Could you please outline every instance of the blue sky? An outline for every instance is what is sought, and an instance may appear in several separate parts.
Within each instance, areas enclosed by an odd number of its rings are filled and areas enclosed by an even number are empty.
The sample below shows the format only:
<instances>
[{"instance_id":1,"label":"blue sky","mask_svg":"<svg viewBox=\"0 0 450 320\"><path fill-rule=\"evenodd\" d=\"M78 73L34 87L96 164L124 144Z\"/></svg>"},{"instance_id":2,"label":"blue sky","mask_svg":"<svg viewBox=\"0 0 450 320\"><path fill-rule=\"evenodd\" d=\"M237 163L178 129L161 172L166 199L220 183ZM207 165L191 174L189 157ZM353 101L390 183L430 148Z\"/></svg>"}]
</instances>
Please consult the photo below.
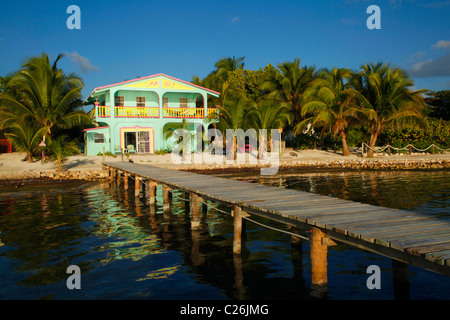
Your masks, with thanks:
<instances>
[{"instance_id":1,"label":"blue sky","mask_svg":"<svg viewBox=\"0 0 450 320\"><path fill-rule=\"evenodd\" d=\"M86 1L82 0L60 1L26 1L16 0L3 4L0 14L0 75L5 75L19 68L26 57L48 53L53 61L59 52L67 55L58 65L66 72L75 72L85 80L84 98L96 87L158 73L164 73L190 82L193 75L204 77L213 70L215 62L224 57L245 57L245 67L254 70L261 68L270 63L274 65L299 58L302 65L322 67L345 67L358 70L361 65L368 62L387 62L407 70L414 80L416 89L426 88L433 90L450 89L450 0L399 0L367 1L361 0L297 1L246 1L118 1L114 0ZM365 24L370 15L365 11L369 5L379 5L381 12L381 29L369 30ZM69 30L65 24L70 15L66 11L71 4L81 8L81 29Z\"/></svg>"}]
</instances>

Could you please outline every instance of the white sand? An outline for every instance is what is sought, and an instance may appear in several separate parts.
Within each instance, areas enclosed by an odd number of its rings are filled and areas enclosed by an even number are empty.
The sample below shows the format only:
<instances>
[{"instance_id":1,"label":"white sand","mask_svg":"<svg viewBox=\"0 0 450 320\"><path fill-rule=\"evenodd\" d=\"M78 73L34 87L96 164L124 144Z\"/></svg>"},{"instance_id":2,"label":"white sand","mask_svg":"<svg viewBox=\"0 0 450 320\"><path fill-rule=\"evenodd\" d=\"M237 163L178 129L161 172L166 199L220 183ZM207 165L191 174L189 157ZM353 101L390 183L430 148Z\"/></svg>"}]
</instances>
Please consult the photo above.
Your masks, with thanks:
<instances>
[{"instance_id":1,"label":"white sand","mask_svg":"<svg viewBox=\"0 0 450 320\"><path fill-rule=\"evenodd\" d=\"M434 160L448 162L450 161L450 153L438 154L434 155L430 154L397 155L388 156L383 155L370 159L361 157L356 153L344 158L341 154L330 151L312 150L303 150L299 151L287 150L279 159L281 165L286 164L293 165L306 163L310 165L327 163L339 161L378 161L382 160L390 163L421 160L428 161ZM52 171L56 171L57 167L54 162L50 162L42 164L40 160L33 163L22 161L25 157L25 153L10 153L8 154L0 154L0 179L26 178L35 176L37 172ZM70 157L63 165L64 170L75 171L102 170L103 156L95 156L77 155ZM144 155L130 155L130 159L135 163L152 165L176 169L183 167L194 167L194 164L189 165L185 164L181 165L174 163L170 154L163 155L149 154ZM105 161L109 162L122 161L121 155L117 155L116 158L110 157L105 157ZM206 164L200 165L196 164L195 168L209 167ZM225 167L225 160L223 165L216 165L216 167ZM124 161L128 161L124 155Z\"/></svg>"}]
</instances>

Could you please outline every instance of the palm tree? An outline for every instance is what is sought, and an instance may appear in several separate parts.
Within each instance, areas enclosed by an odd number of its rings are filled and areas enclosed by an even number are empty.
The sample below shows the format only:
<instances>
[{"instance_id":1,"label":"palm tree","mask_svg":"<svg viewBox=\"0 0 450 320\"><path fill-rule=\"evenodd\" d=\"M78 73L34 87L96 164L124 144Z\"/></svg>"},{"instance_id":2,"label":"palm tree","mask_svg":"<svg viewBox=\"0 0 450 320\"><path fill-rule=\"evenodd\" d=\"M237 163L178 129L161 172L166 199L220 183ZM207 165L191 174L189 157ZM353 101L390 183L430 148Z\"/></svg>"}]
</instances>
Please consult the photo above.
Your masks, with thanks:
<instances>
[{"instance_id":1,"label":"palm tree","mask_svg":"<svg viewBox=\"0 0 450 320\"><path fill-rule=\"evenodd\" d=\"M262 129L266 129L268 133L267 137L270 146L272 139L271 134L271 130L274 129L284 128L285 125L291 123L291 114L288 107L284 104L279 104L273 101L266 99L256 106L254 106L249 110L248 115L249 121L249 125L256 130ZM260 145L258 153L259 158L261 159L265 151L265 147L266 143L264 135L260 136Z\"/></svg>"},{"instance_id":2,"label":"palm tree","mask_svg":"<svg viewBox=\"0 0 450 320\"><path fill-rule=\"evenodd\" d=\"M363 107L371 110L370 116L365 120L369 126L371 135L369 143L368 157L373 156L377 139L381 132L387 128L397 127L398 128L406 127L412 124L424 124L423 119L422 112L426 107L422 93L426 90L411 91L407 88L413 85L412 80L407 77L401 69L397 68L390 68L389 64L384 64L380 63L376 64L369 63L361 66L360 72L356 74L352 81L352 86L360 93L358 98Z\"/></svg>"},{"instance_id":3,"label":"palm tree","mask_svg":"<svg viewBox=\"0 0 450 320\"><path fill-rule=\"evenodd\" d=\"M347 142L347 128L352 121L365 114L366 111L357 105L355 96L356 94L355 89L349 88L347 80L351 77L352 73L350 70L343 68L332 68L332 71L324 71L319 79L315 80L305 93L304 99L305 103L301 110L301 116L311 115L294 127L294 133L297 134L301 132L311 123L314 127L318 126L331 131L333 135L339 135L342 140L344 156L350 156L350 151Z\"/></svg>"},{"instance_id":4,"label":"palm tree","mask_svg":"<svg viewBox=\"0 0 450 320\"><path fill-rule=\"evenodd\" d=\"M230 57L220 59L215 65L216 69L217 70L215 74L226 81L228 76L228 73L234 71L238 69L243 69L245 64L244 61L245 57L240 57L236 59L234 55L232 58Z\"/></svg>"},{"instance_id":5,"label":"palm tree","mask_svg":"<svg viewBox=\"0 0 450 320\"><path fill-rule=\"evenodd\" d=\"M185 133L189 132L189 137L192 141L192 139L194 135L195 134L191 133L190 128L191 124L187 122L185 118L183 118L181 123L173 123L165 126L163 130L163 135L165 139L166 140L167 140L173 137L176 130L180 129L184 130L182 136L180 136L176 142L176 144L181 144L182 159L184 160L185 158L186 148L189 147L184 140L186 138L184 134Z\"/></svg>"},{"instance_id":6,"label":"palm tree","mask_svg":"<svg viewBox=\"0 0 450 320\"><path fill-rule=\"evenodd\" d=\"M213 97L208 103L209 105L224 106L225 102L228 98L227 94L229 85L228 81L228 73L234 71L238 69L243 69L244 65L243 61L246 57L240 57L236 59L233 55L232 59L231 57L223 58L217 61L215 65L216 69L211 72L208 76L202 79L197 76L192 76L192 83L218 92L220 93L219 97Z\"/></svg>"},{"instance_id":7,"label":"palm tree","mask_svg":"<svg viewBox=\"0 0 450 320\"><path fill-rule=\"evenodd\" d=\"M62 171L62 163L66 161L69 156L79 153L79 150L76 139L71 140L66 136L60 136L54 139L49 139L49 144L47 148L49 152L48 154L49 158L56 162L58 167L58 171Z\"/></svg>"},{"instance_id":8,"label":"palm tree","mask_svg":"<svg viewBox=\"0 0 450 320\"><path fill-rule=\"evenodd\" d=\"M281 103L286 103L290 108L294 116L296 122L302 121L300 114L303 95L305 91L312 81L317 77L317 73L315 67L299 67L300 59L298 58L291 62L286 62L278 65L279 72L276 73L262 84L261 88L270 92L267 97Z\"/></svg>"},{"instance_id":9,"label":"palm tree","mask_svg":"<svg viewBox=\"0 0 450 320\"><path fill-rule=\"evenodd\" d=\"M22 124L14 123L9 127L9 132L4 134L11 142L15 146L16 150L22 152L26 152L26 157L28 162L32 163L33 159L32 157L34 152L38 149L39 144L43 136L48 129L48 127L42 127L36 130L32 124L26 122L20 123Z\"/></svg>"},{"instance_id":10,"label":"palm tree","mask_svg":"<svg viewBox=\"0 0 450 320\"><path fill-rule=\"evenodd\" d=\"M12 75L8 83L13 92L4 92L0 93L0 116L3 120L3 127L7 127L14 123L19 123L25 120L36 124L37 127L46 127L49 129L44 134L51 137L52 131L55 127L62 128L70 128L79 124L86 124L92 121L85 112L80 109L82 105L81 95L81 91L84 85L82 79L73 74L64 74L62 70L57 67L57 63L64 56L59 54L53 64L50 64L49 57L44 53L39 57L34 57L27 59L20 70Z\"/></svg>"},{"instance_id":11,"label":"palm tree","mask_svg":"<svg viewBox=\"0 0 450 320\"><path fill-rule=\"evenodd\" d=\"M224 106L219 107L218 111L219 117L217 124L218 129L225 134L227 129L233 129L236 133L236 130L241 129L246 130L248 127L248 121L247 117L249 106L251 102L244 98L226 101ZM236 134L233 138L232 147L232 156L236 161L237 147L237 139ZM216 114L210 114L205 120L211 120L216 119ZM229 141L227 141L226 145L229 146Z\"/></svg>"}]
</instances>

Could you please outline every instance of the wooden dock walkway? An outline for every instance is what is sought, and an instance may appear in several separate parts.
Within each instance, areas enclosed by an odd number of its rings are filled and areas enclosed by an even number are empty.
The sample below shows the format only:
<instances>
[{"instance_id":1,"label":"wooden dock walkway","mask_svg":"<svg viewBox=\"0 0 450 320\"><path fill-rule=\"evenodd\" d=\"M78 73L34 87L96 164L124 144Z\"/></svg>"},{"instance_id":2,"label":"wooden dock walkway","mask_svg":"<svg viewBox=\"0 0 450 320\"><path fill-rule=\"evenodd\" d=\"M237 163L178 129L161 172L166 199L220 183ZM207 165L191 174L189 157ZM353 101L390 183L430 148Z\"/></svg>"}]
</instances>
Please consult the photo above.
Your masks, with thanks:
<instances>
[{"instance_id":1,"label":"wooden dock walkway","mask_svg":"<svg viewBox=\"0 0 450 320\"><path fill-rule=\"evenodd\" d=\"M146 184L150 199L150 204L154 204L156 185L163 185L164 209L170 208L169 191L175 189L190 194L191 216L191 227L199 226L199 204L208 200L234 206L234 239L233 252L239 255L241 248L241 232L242 220L252 215L261 216L291 226L293 230L311 229L309 239L311 247L312 283L317 286L326 285L327 246L344 243L391 258L395 261L394 265L404 265L408 264L449 276L450 272L450 220L419 213L370 205L311 193L271 186L267 186L224 178L126 162L106 162L102 165L109 171L111 181L116 180L119 185L123 180L124 188L128 189L128 179L134 177L136 196L140 193L141 182Z\"/></svg>"}]
</instances>

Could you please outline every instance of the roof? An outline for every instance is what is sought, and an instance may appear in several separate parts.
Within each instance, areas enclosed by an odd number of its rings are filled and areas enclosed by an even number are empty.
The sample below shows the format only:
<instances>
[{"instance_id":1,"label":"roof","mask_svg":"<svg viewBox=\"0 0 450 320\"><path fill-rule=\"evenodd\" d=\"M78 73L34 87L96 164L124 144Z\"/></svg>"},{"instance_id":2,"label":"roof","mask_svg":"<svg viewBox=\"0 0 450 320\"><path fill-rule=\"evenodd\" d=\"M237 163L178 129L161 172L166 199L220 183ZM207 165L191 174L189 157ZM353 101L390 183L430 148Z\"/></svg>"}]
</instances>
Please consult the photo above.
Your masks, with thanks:
<instances>
[{"instance_id":1,"label":"roof","mask_svg":"<svg viewBox=\"0 0 450 320\"><path fill-rule=\"evenodd\" d=\"M161 76L180 82L188 85L189 86L198 88L206 91L214 95L220 95L220 93L216 91L185 81L174 77L172 77L162 73L152 75L138 78L121 82L115 83L108 85L95 88L89 95L85 100L85 103L96 91L105 89L116 86L127 84L157 77Z\"/></svg>"}]
</instances>

